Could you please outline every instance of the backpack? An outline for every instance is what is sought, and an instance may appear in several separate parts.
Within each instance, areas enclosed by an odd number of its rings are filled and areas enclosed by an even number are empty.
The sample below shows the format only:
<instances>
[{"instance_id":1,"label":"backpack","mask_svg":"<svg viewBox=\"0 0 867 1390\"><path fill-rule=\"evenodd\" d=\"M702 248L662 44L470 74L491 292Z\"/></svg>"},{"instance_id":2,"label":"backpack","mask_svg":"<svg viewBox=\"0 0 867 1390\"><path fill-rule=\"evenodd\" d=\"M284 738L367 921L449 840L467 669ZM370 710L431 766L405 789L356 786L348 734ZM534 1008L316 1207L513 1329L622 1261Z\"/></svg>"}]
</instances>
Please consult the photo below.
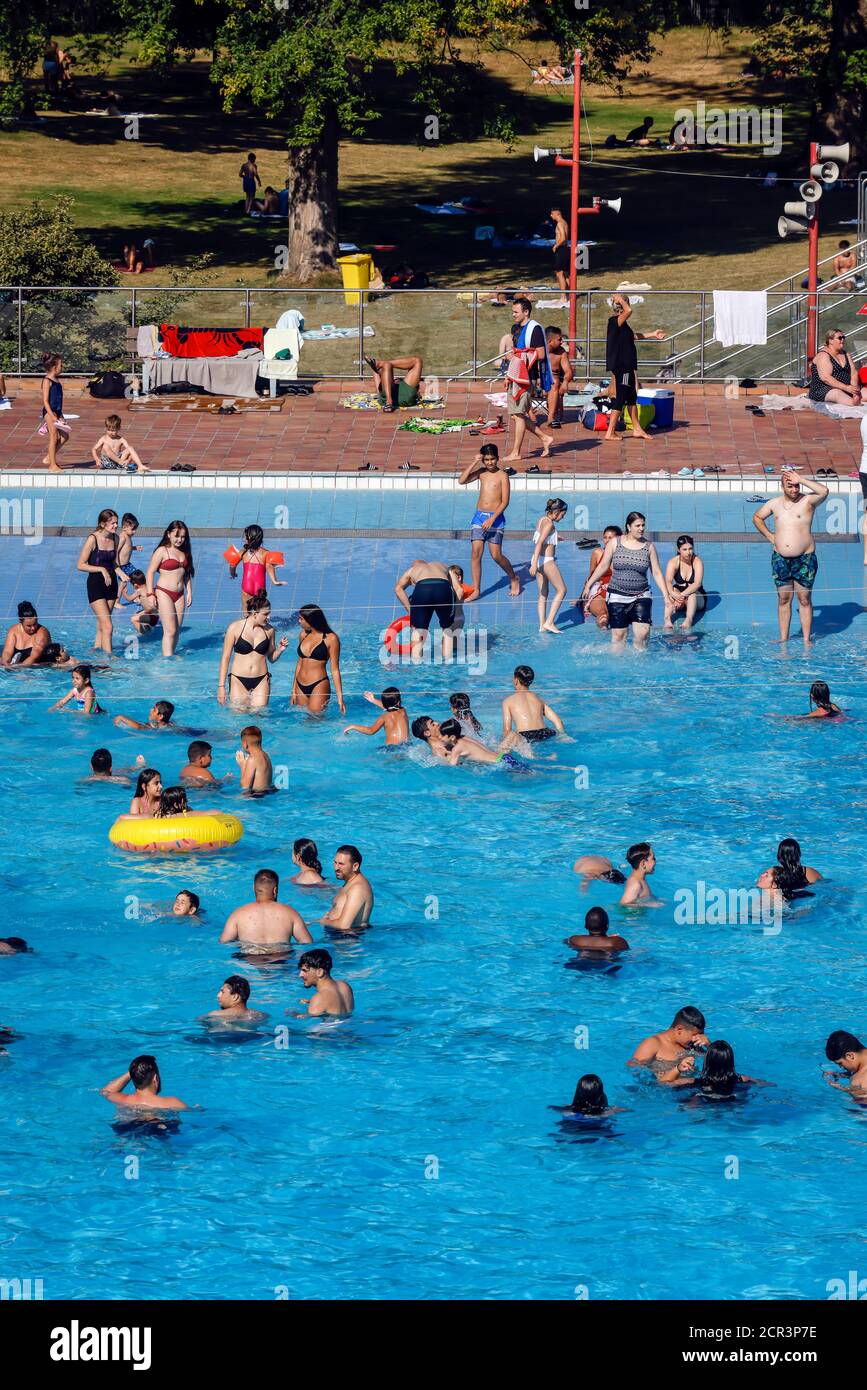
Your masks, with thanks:
<instances>
[{"instance_id":1,"label":"backpack","mask_svg":"<svg viewBox=\"0 0 867 1390\"><path fill-rule=\"evenodd\" d=\"M124 374L118 371L111 370L98 375L88 383L88 389L92 397L99 399L113 399L125 397L126 385Z\"/></svg>"}]
</instances>

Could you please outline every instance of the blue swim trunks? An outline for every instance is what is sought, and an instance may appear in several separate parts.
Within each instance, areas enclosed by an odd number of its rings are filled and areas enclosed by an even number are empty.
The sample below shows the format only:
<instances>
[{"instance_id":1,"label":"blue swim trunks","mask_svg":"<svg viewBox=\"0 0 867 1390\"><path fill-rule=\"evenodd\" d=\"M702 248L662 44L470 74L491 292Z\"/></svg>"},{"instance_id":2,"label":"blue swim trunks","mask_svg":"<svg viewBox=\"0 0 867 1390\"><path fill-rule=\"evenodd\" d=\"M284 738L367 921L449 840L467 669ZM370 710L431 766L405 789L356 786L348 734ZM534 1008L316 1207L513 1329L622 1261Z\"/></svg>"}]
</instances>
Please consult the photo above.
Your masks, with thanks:
<instances>
[{"instance_id":1,"label":"blue swim trunks","mask_svg":"<svg viewBox=\"0 0 867 1390\"><path fill-rule=\"evenodd\" d=\"M477 510L472 520L471 527L471 540L476 541L485 541L501 546L503 542L505 527L505 513L496 514ZM487 529L483 529L483 523L489 520L492 516L496 518Z\"/></svg>"},{"instance_id":2,"label":"blue swim trunks","mask_svg":"<svg viewBox=\"0 0 867 1390\"><path fill-rule=\"evenodd\" d=\"M812 589L818 570L818 560L815 551L798 556L786 557L779 554L776 550L772 550L771 555L772 572L775 584L779 588L795 584L808 591Z\"/></svg>"}]
</instances>

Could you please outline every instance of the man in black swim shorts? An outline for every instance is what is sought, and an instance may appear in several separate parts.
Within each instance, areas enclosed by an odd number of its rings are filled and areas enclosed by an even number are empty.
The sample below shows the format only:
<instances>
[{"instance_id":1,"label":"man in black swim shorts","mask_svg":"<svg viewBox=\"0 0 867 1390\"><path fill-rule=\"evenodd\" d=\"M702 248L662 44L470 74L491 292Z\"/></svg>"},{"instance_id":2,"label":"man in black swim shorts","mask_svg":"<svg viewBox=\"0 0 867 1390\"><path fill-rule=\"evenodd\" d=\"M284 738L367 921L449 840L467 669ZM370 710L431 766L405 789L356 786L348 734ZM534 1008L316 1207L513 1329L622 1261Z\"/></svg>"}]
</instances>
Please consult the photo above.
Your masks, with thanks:
<instances>
[{"instance_id":1,"label":"man in black swim shorts","mask_svg":"<svg viewBox=\"0 0 867 1390\"><path fill-rule=\"evenodd\" d=\"M395 584L395 595L409 614L411 633L411 654L413 662L421 660L425 643L434 618L438 619L442 633L442 660L450 660L454 652L454 639L452 629L455 616L455 602L463 598L462 588L455 572L442 563L415 560ZM411 597L406 591L410 586L413 590Z\"/></svg>"}]
</instances>

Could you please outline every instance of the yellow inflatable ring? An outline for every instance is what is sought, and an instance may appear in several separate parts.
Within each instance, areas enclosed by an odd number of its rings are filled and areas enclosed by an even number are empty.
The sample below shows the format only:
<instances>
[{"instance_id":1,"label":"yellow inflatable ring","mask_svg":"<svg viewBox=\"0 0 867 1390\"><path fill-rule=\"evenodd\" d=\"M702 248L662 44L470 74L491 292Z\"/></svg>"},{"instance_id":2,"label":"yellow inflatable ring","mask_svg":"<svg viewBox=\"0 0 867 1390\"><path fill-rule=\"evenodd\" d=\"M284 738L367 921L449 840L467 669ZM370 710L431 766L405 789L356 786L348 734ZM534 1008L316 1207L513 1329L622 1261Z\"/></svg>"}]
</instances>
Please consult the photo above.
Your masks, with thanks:
<instances>
[{"instance_id":1,"label":"yellow inflatable ring","mask_svg":"<svg viewBox=\"0 0 867 1390\"><path fill-rule=\"evenodd\" d=\"M221 812L204 812L160 818L140 817L120 817L112 826L108 834L111 843L122 849L134 852L198 852L218 849L238 843L243 834L243 823L234 815Z\"/></svg>"}]
</instances>

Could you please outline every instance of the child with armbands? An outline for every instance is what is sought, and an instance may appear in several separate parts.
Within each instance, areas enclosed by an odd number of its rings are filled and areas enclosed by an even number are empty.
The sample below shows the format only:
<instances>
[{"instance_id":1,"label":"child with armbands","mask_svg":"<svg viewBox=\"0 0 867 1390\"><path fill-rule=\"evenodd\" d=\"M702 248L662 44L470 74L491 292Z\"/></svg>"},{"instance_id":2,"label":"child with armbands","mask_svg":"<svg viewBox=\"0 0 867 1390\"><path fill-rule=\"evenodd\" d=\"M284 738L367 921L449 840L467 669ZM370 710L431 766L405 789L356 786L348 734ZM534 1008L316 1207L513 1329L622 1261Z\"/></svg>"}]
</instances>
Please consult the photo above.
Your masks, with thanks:
<instances>
[{"instance_id":1,"label":"child with armbands","mask_svg":"<svg viewBox=\"0 0 867 1390\"><path fill-rule=\"evenodd\" d=\"M285 586L286 582L276 578L276 567L284 564L283 552L269 551L263 548L264 533L260 525L254 524L245 528L243 548L239 551L233 544L223 554L228 563L231 579L236 578L238 566L242 567L242 608L245 613L249 611L249 605L252 599L266 588L266 575L274 586Z\"/></svg>"}]
</instances>

